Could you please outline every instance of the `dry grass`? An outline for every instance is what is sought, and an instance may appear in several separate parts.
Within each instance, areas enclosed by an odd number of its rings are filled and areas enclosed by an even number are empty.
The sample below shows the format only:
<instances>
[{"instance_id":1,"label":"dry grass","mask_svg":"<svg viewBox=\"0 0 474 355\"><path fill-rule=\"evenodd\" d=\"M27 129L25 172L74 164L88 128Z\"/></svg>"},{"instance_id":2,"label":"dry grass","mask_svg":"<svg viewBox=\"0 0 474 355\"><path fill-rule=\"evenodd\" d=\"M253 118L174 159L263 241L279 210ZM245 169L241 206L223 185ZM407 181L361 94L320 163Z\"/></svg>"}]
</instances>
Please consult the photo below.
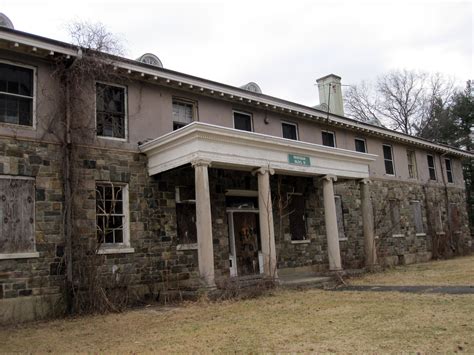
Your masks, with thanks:
<instances>
[{"instance_id":1,"label":"dry grass","mask_svg":"<svg viewBox=\"0 0 474 355\"><path fill-rule=\"evenodd\" d=\"M398 352L446 352L463 351L474 354L474 295L450 295L387 293L369 292L365 293L309 290L305 291L277 291L272 295L251 300L214 303L204 302L187 304L176 308L164 308L154 307L122 313L45 322L0 329L0 352L143 352L197 352L315 352L366 352L375 353ZM464 258L456 261L433 263L435 269L454 268L468 268L469 258ZM422 265L407 268L418 274ZM404 276L412 280L418 279L407 272ZM384 273L388 278L395 277L390 273Z\"/></svg>"},{"instance_id":2,"label":"dry grass","mask_svg":"<svg viewBox=\"0 0 474 355\"><path fill-rule=\"evenodd\" d=\"M467 256L454 259L434 261L427 263L415 264L407 266L402 266L387 270L381 273L368 274L361 278L350 279L350 283L354 285L362 285L366 284L375 285L431 285L435 286L442 285L470 285L474 286L474 256Z\"/></svg>"}]
</instances>

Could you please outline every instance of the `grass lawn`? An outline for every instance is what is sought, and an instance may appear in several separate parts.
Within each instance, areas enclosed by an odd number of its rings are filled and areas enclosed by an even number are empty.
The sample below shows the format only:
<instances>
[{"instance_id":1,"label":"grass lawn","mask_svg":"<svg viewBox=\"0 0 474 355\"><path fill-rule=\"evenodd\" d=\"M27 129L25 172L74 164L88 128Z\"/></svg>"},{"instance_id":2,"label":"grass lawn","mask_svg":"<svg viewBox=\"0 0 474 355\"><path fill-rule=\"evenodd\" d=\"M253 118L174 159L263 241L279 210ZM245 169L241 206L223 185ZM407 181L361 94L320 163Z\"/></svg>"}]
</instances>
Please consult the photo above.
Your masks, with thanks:
<instances>
[{"instance_id":1,"label":"grass lawn","mask_svg":"<svg viewBox=\"0 0 474 355\"><path fill-rule=\"evenodd\" d=\"M363 285L367 284L374 285L431 285L435 286L444 285L467 285L474 286L474 256L467 256L454 259L434 261L428 263L414 264L407 266L401 266L390 269L380 273L368 274L361 278L356 278L349 280L349 283L355 285Z\"/></svg>"},{"instance_id":2,"label":"grass lawn","mask_svg":"<svg viewBox=\"0 0 474 355\"><path fill-rule=\"evenodd\" d=\"M340 292L317 290L277 290L271 295L246 301L204 302L190 303L174 308L152 307L115 314L42 322L0 329L0 352L180 352L263 352L267 351L304 352L318 351L325 352L429 352L448 352L461 351L474 354L474 295L407 294L386 292ZM379 277L377 283L382 284L384 277L397 279L397 273L413 282L424 279L421 273L430 271L427 263L424 270L420 265L407 267L415 276L402 268L376 276L372 275L358 281ZM444 262L444 268L455 268L460 265L464 269L474 265L474 257ZM433 262L433 267L442 271L441 262Z\"/></svg>"}]
</instances>

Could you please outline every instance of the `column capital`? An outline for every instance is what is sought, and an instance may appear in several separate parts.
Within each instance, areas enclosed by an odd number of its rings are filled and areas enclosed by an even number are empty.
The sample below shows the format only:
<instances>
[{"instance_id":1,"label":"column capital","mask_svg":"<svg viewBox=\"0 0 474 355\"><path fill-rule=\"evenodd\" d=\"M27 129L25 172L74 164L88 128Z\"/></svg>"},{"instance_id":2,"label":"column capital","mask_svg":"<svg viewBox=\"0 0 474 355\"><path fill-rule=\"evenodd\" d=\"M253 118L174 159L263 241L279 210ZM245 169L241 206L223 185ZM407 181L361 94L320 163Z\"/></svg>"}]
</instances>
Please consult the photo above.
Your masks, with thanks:
<instances>
[{"instance_id":1,"label":"column capital","mask_svg":"<svg viewBox=\"0 0 474 355\"><path fill-rule=\"evenodd\" d=\"M273 169L268 166L264 166L259 168L258 168L252 171L252 175L256 175L259 174L263 175L267 173L269 173L269 175L274 175L275 173L274 169Z\"/></svg>"},{"instance_id":2,"label":"column capital","mask_svg":"<svg viewBox=\"0 0 474 355\"><path fill-rule=\"evenodd\" d=\"M336 182L337 180L337 176L332 174L327 174L329 175L326 175L322 177L321 176L321 180Z\"/></svg>"},{"instance_id":3,"label":"column capital","mask_svg":"<svg viewBox=\"0 0 474 355\"><path fill-rule=\"evenodd\" d=\"M192 168L193 167L199 166L203 166L210 167L211 166L211 162L212 161L205 159L198 158L191 161Z\"/></svg>"},{"instance_id":4,"label":"column capital","mask_svg":"<svg viewBox=\"0 0 474 355\"><path fill-rule=\"evenodd\" d=\"M359 184L362 184L367 185L372 184L372 182L369 178L366 178L359 180Z\"/></svg>"}]
</instances>

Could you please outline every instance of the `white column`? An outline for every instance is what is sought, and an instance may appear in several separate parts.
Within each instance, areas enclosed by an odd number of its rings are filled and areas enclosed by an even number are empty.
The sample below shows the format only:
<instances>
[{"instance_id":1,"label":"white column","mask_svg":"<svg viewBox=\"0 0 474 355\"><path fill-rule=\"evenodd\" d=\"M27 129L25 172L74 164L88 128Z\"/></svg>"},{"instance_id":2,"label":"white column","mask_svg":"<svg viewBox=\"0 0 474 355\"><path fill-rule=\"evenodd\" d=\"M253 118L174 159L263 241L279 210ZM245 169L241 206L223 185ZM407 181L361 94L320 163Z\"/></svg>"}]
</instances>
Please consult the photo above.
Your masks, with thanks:
<instances>
[{"instance_id":1,"label":"white column","mask_svg":"<svg viewBox=\"0 0 474 355\"><path fill-rule=\"evenodd\" d=\"M214 258L213 247L212 224L209 186L208 169L210 162L203 160L196 160L191 163L195 170L195 188L196 210L196 223L198 247L198 259L200 275L205 282L206 286L211 287L215 287Z\"/></svg>"},{"instance_id":2,"label":"white column","mask_svg":"<svg viewBox=\"0 0 474 355\"><path fill-rule=\"evenodd\" d=\"M274 170L266 167L263 167L253 172L257 174L258 182L258 192L259 214L260 235L262 252L264 264L264 271L267 276L277 278L277 269L275 243L273 216L271 192L270 187L270 175L274 175Z\"/></svg>"},{"instance_id":3,"label":"white column","mask_svg":"<svg viewBox=\"0 0 474 355\"><path fill-rule=\"evenodd\" d=\"M365 260L365 265L368 269L372 269L376 262L376 252L374 234L374 225L372 204L370 196L369 179L364 179L360 181L361 207L362 216L363 224L364 242Z\"/></svg>"},{"instance_id":4,"label":"white column","mask_svg":"<svg viewBox=\"0 0 474 355\"><path fill-rule=\"evenodd\" d=\"M342 270L340 252L337 220L336 209L334 197L333 181L337 181L337 177L334 175L327 175L322 178L323 184L324 213L325 217L325 223L327 238L328 251L329 267L331 271L335 271Z\"/></svg>"}]
</instances>

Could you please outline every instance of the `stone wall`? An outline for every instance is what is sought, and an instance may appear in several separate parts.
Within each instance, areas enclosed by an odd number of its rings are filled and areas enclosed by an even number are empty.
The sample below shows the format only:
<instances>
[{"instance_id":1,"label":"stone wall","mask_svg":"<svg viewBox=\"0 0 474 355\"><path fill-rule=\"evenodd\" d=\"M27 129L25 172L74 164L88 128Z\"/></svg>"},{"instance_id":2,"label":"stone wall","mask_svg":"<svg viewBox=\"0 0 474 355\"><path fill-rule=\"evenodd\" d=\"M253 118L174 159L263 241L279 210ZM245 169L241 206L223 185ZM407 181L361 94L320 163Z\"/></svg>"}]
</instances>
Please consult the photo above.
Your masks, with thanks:
<instances>
[{"instance_id":1,"label":"stone wall","mask_svg":"<svg viewBox=\"0 0 474 355\"><path fill-rule=\"evenodd\" d=\"M63 260L65 243L62 236L63 230L63 210L62 157L61 148L58 144L38 143L10 138L0 138L0 174L12 176L34 177L36 189L35 204L35 247L40 257L17 259L0 259L0 323L9 318L27 320L35 318L35 312L46 316L54 308L58 309L55 304L60 301L65 280L64 273L65 269ZM18 298L22 307L14 307L12 301ZM43 306L39 307L38 298Z\"/></svg>"}]
</instances>

